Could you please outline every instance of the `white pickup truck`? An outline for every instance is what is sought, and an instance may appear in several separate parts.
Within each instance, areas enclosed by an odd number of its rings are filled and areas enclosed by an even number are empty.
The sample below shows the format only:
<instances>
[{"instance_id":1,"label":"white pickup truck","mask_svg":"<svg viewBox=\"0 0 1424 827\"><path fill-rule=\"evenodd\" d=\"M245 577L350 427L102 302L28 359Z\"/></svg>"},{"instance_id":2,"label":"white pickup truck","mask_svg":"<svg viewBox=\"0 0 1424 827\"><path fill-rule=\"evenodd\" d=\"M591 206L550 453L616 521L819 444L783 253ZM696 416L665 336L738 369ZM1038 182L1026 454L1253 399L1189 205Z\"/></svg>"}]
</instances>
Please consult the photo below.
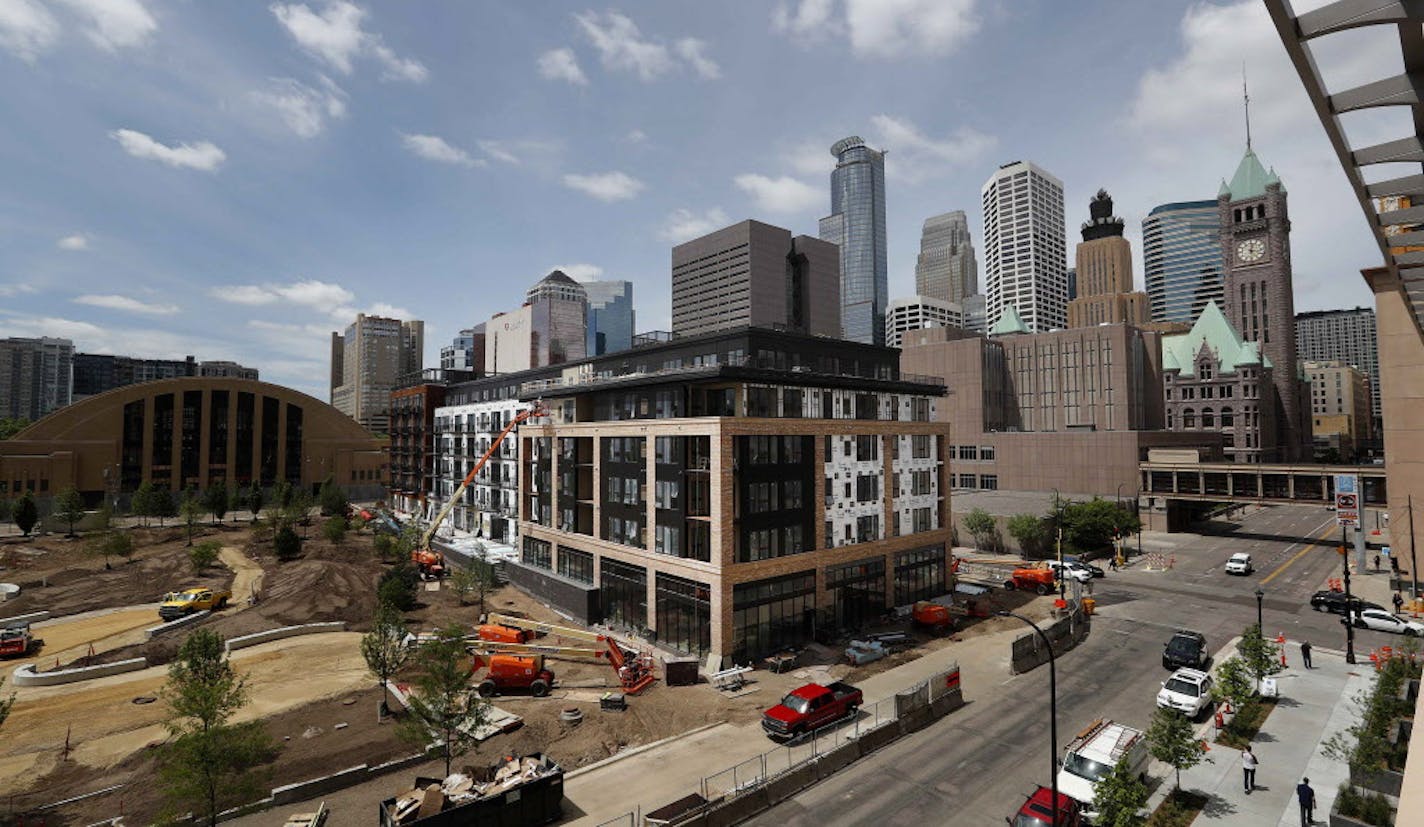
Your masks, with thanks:
<instances>
[{"instance_id":1,"label":"white pickup truck","mask_svg":"<svg viewBox=\"0 0 1424 827\"><path fill-rule=\"evenodd\" d=\"M1057 781L1059 791L1084 804L1084 814L1090 821L1098 815L1093 806L1094 784L1108 774L1120 759L1126 756L1130 773L1144 780L1149 758L1146 739L1142 731L1109 720L1099 719L1077 735L1067 746Z\"/></svg>"}]
</instances>

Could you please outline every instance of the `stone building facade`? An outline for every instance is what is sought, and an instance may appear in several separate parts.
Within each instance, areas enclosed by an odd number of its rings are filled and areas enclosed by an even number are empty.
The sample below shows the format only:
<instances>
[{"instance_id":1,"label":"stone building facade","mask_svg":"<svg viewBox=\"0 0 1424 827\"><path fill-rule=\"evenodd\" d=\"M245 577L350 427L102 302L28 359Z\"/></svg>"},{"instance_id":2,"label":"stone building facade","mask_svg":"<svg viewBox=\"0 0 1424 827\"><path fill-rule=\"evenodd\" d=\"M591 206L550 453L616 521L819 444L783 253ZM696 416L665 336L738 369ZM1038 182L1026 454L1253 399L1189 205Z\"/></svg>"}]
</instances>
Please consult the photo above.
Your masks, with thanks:
<instances>
[{"instance_id":1,"label":"stone building facade","mask_svg":"<svg viewBox=\"0 0 1424 827\"><path fill-rule=\"evenodd\" d=\"M1130 244L1124 235L1124 220L1113 215L1113 201L1106 191L1100 189L1090 203L1090 220L1082 225L1082 242L1077 245L1074 273L1076 289L1067 306L1068 328L1079 328L1115 323L1146 324L1151 316L1146 293L1133 291L1132 256Z\"/></svg>"},{"instance_id":2,"label":"stone building facade","mask_svg":"<svg viewBox=\"0 0 1424 827\"><path fill-rule=\"evenodd\" d=\"M1275 461L1280 454L1277 408L1273 403L1275 366L1270 358L1260 353L1255 342L1244 340L1213 301L1199 317L1189 333L1162 338L1162 368L1167 429L1184 433L1220 433L1223 453L1228 461L1255 463Z\"/></svg>"}]
</instances>

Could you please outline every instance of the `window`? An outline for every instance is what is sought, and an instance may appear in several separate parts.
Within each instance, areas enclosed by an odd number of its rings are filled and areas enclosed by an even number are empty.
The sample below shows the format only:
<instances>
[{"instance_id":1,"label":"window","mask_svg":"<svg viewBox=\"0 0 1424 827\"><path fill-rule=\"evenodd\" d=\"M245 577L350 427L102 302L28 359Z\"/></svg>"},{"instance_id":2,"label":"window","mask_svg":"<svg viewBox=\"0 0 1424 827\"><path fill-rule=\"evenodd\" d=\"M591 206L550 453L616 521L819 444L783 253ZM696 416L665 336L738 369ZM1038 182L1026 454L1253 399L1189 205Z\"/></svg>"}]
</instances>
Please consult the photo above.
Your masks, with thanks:
<instances>
[{"instance_id":1,"label":"window","mask_svg":"<svg viewBox=\"0 0 1424 827\"><path fill-rule=\"evenodd\" d=\"M868 515L856 518L856 542L861 543L874 541L880 539L880 520L878 515Z\"/></svg>"},{"instance_id":2,"label":"window","mask_svg":"<svg viewBox=\"0 0 1424 827\"><path fill-rule=\"evenodd\" d=\"M856 477L856 501L862 503L880 500L880 481L878 476L873 474L863 474Z\"/></svg>"},{"instance_id":3,"label":"window","mask_svg":"<svg viewBox=\"0 0 1424 827\"><path fill-rule=\"evenodd\" d=\"M928 435L914 435L912 438L912 458L921 459L926 459L930 457L930 441L931 437Z\"/></svg>"},{"instance_id":4,"label":"window","mask_svg":"<svg viewBox=\"0 0 1424 827\"><path fill-rule=\"evenodd\" d=\"M803 416L803 391L798 388L783 388L782 393L783 417L799 418Z\"/></svg>"},{"instance_id":5,"label":"window","mask_svg":"<svg viewBox=\"0 0 1424 827\"><path fill-rule=\"evenodd\" d=\"M927 398L911 398L911 421L929 421L930 417L930 400Z\"/></svg>"},{"instance_id":6,"label":"window","mask_svg":"<svg viewBox=\"0 0 1424 827\"><path fill-rule=\"evenodd\" d=\"M594 559L593 554L579 550L561 546L558 552L558 573L572 580L590 585L594 582Z\"/></svg>"},{"instance_id":7,"label":"window","mask_svg":"<svg viewBox=\"0 0 1424 827\"><path fill-rule=\"evenodd\" d=\"M962 445L957 448L957 457L961 460L978 460L978 451L977 446ZM915 455L919 458L919 453Z\"/></svg>"},{"instance_id":8,"label":"window","mask_svg":"<svg viewBox=\"0 0 1424 827\"><path fill-rule=\"evenodd\" d=\"M675 502L678 496L678 482L659 480L655 486L655 497L656 507L662 509L670 509L676 507Z\"/></svg>"},{"instance_id":9,"label":"window","mask_svg":"<svg viewBox=\"0 0 1424 827\"><path fill-rule=\"evenodd\" d=\"M672 556L681 556L680 532L676 527L661 525L656 525L655 530L655 552Z\"/></svg>"},{"instance_id":10,"label":"window","mask_svg":"<svg viewBox=\"0 0 1424 827\"><path fill-rule=\"evenodd\" d=\"M787 647L803 644L812 639L816 606L816 579L814 569L769 579L739 584L733 586L733 612L734 632L732 645L733 659L742 662L761 657Z\"/></svg>"},{"instance_id":11,"label":"window","mask_svg":"<svg viewBox=\"0 0 1424 827\"><path fill-rule=\"evenodd\" d=\"M980 446L979 451L980 459L984 461L994 461L996 452L994 446Z\"/></svg>"},{"instance_id":12,"label":"window","mask_svg":"<svg viewBox=\"0 0 1424 827\"><path fill-rule=\"evenodd\" d=\"M640 630L647 625L647 576L646 569L606 557L602 560L600 580L600 596L605 622L611 625Z\"/></svg>"},{"instance_id":13,"label":"window","mask_svg":"<svg viewBox=\"0 0 1424 827\"><path fill-rule=\"evenodd\" d=\"M980 488L984 490L997 490L998 486L997 475L981 475L979 482Z\"/></svg>"},{"instance_id":14,"label":"window","mask_svg":"<svg viewBox=\"0 0 1424 827\"><path fill-rule=\"evenodd\" d=\"M945 554L943 546L934 546L900 553L895 556L894 605L904 605L936 597L945 593Z\"/></svg>"},{"instance_id":15,"label":"window","mask_svg":"<svg viewBox=\"0 0 1424 827\"><path fill-rule=\"evenodd\" d=\"M552 546L549 542L526 536L524 541L521 559L525 565L548 570L552 568Z\"/></svg>"},{"instance_id":16,"label":"window","mask_svg":"<svg viewBox=\"0 0 1424 827\"><path fill-rule=\"evenodd\" d=\"M873 461L879 459L879 445L880 437L872 435L862 435L855 438L856 444L856 459L859 461Z\"/></svg>"},{"instance_id":17,"label":"window","mask_svg":"<svg viewBox=\"0 0 1424 827\"><path fill-rule=\"evenodd\" d=\"M932 493L931 472L927 470L911 472L911 494L916 496L921 495L927 495Z\"/></svg>"},{"instance_id":18,"label":"window","mask_svg":"<svg viewBox=\"0 0 1424 827\"><path fill-rule=\"evenodd\" d=\"M917 533L929 531L934 528L933 523L932 509L928 507L913 509L911 513L912 519L912 528L913 532Z\"/></svg>"},{"instance_id":19,"label":"window","mask_svg":"<svg viewBox=\"0 0 1424 827\"><path fill-rule=\"evenodd\" d=\"M656 601L657 637L660 642L674 649L699 655L710 650L711 626L710 603L710 585L659 573L656 576Z\"/></svg>"}]
</instances>

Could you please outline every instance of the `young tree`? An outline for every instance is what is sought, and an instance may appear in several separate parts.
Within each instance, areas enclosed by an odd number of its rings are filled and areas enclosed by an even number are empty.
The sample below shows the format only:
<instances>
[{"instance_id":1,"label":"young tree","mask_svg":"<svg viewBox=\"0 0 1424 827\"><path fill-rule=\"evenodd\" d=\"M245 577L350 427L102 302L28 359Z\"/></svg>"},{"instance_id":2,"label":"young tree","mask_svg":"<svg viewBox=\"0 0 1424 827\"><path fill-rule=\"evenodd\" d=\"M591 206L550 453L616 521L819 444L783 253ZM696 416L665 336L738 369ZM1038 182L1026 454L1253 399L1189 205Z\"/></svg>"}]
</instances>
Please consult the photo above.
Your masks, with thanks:
<instances>
[{"instance_id":1,"label":"young tree","mask_svg":"<svg viewBox=\"0 0 1424 827\"><path fill-rule=\"evenodd\" d=\"M212 515L214 525L220 523L227 512L230 500L228 488L224 482L218 482L209 486L203 497L203 504Z\"/></svg>"},{"instance_id":2,"label":"young tree","mask_svg":"<svg viewBox=\"0 0 1424 827\"><path fill-rule=\"evenodd\" d=\"M253 523L257 522L259 513L260 513L264 504L264 496L260 483L254 480L246 493L246 505L251 513L251 518Z\"/></svg>"},{"instance_id":3,"label":"young tree","mask_svg":"<svg viewBox=\"0 0 1424 827\"><path fill-rule=\"evenodd\" d=\"M82 496L75 487L71 486L62 491L55 500L55 513L68 524L68 531L66 537L72 538L76 536L74 528L75 524L83 519L85 512L85 504Z\"/></svg>"},{"instance_id":4,"label":"young tree","mask_svg":"<svg viewBox=\"0 0 1424 827\"><path fill-rule=\"evenodd\" d=\"M31 494L27 490L15 505L13 518L16 525L25 536L29 536L31 531L39 520L39 514L37 506Z\"/></svg>"},{"instance_id":5,"label":"young tree","mask_svg":"<svg viewBox=\"0 0 1424 827\"><path fill-rule=\"evenodd\" d=\"M1237 650L1250 673L1255 679L1257 693L1260 689L1260 683L1263 678L1281 672L1284 668L1280 663L1280 649L1275 643L1264 637L1260 628L1254 623L1243 630L1242 636L1237 645Z\"/></svg>"},{"instance_id":6,"label":"young tree","mask_svg":"<svg viewBox=\"0 0 1424 827\"><path fill-rule=\"evenodd\" d=\"M410 611L415 607L419 580L419 575L416 569L408 563L403 562L383 573L377 588L379 603L393 608L399 612Z\"/></svg>"},{"instance_id":7,"label":"young tree","mask_svg":"<svg viewBox=\"0 0 1424 827\"><path fill-rule=\"evenodd\" d=\"M89 552L105 559L105 569L111 569L110 559L116 556L126 560L134 554L134 544L131 535L126 532L114 530L110 530L94 537L90 542Z\"/></svg>"},{"instance_id":8,"label":"young tree","mask_svg":"<svg viewBox=\"0 0 1424 827\"><path fill-rule=\"evenodd\" d=\"M1093 785L1093 803L1098 813L1093 822L1096 827L1138 827L1141 823L1138 813L1148 802L1149 792L1145 783L1129 769L1128 759L1124 755L1111 770Z\"/></svg>"},{"instance_id":9,"label":"young tree","mask_svg":"<svg viewBox=\"0 0 1424 827\"><path fill-rule=\"evenodd\" d=\"M488 718L488 705L469 684L469 670L464 664L464 630L457 624L440 631L438 639L422 645L414 657L420 671L414 683L416 688L409 699L409 713L404 722L404 733L413 741L425 744L433 733L440 741L447 776L450 772L452 761L467 752L475 744L474 733Z\"/></svg>"},{"instance_id":10,"label":"young tree","mask_svg":"<svg viewBox=\"0 0 1424 827\"><path fill-rule=\"evenodd\" d=\"M1011 517L1007 523L1008 534L1017 541L1025 557L1035 557L1040 556L1048 534L1044 521L1038 516L1031 514L1019 514Z\"/></svg>"},{"instance_id":11,"label":"young tree","mask_svg":"<svg viewBox=\"0 0 1424 827\"><path fill-rule=\"evenodd\" d=\"M177 512L177 507L172 490L166 486L155 486L152 493L153 515L159 518L160 526L162 528L164 519L175 516Z\"/></svg>"},{"instance_id":12,"label":"young tree","mask_svg":"<svg viewBox=\"0 0 1424 827\"><path fill-rule=\"evenodd\" d=\"M300 556L302 548L302 541L289 525L283 524L274 533L274 552L277 558L282 561L291 561Z\"/></svg>"},{"instance_id":13,"label":"young tree","mask_svg":"<svg viewBox=\"0 0 1424 827\"><path fill-rule=\"evenodd\" d=\"M193 543L193 534L195 527L200 520L205 510L204 504L195 490L190 488L184 494L179 508L179 512L186 526L187 546L192 547Z\"/></svg>"},{"instance_id":14,"label":"young tree","mask_svg":"<svg viewBox=\"0 0 1424 827\"><path fill-rule=\"evenodd\" d=\"M296 490L287 480L280 480L273 486L272 493L273 500L277 507L283 509L289 508L292 504Z\"/></svg>"},{"instance_id":15,"label":"young tree","mask_svg":"<svg viewBox=\"0 0 1424 827\"><path fill-rule=\"evenodd\" d=\"M237 513L241 508L245 507L246 496L247 492L239 485L227 486L228 498L227 512L233 519L234 524L237 519Z\"/></svg>"},{"instance_id":16,"label":"young tree","mask_svg":"<svg viewBox=\"0 0 1424 827\"><path fill-rule=\"evenodd\" d=\"M328 477L321 487L318 498L322 516L345 515L349 502L345 492L336 484L332 478Z\"/></svg>"},{"instance_id":17,"label":"young tree","mask_svg":"<svg viewBox=\"0 0 1424 827\"><path fill-rule=\"evenodd\" d=\"M963 519L963 524L966 530L970 532L974 539L976 551L980 550L982 542L991 539L995 528L995 520L988 512L981 508L975 508L965 515Z\"/></svg>"},{"instance_id":18,"label":"young tree","mask_svg":"<svg viewBox=\"0 0 1424 827\"><path fill-rule=\"evenodd\" d=\"M174 808L191 808L203 824L216 825L218 814L226 804L250 800L259 785L252 769L275 756L275 746L257 722L233 726L227 721L248 700L244 684L227 660L222 636L209 629L197 629L185 640L169 670L169 678L162 692L170 710L165 724L175 740L163 748L160 758L160 777Z\"/></svg>"},{"instance_id":19,"label":"young tree","mask_svg":"<svg viewBox=\"0 0 1424 827\"><path fill-rule=\"evenodd\" d=\"M1111 501L1095 497L1088 502L1069 502L1061 506L1063 538L1065 543L1082 552L1092 551L1106 546L1111 542L1115 531L1130 521L1131 514Z\"/></svg>"},{"instance_id":20,"label":"young tree","mask_svg":"<svg viewBox=\"0 0 1424 827\"><path fill-rule=\"evenodd\" d=\"M348 526L345 517L339 515L328 518L323 525L323 536L330 542L336 545L340 545L344 540Z\"/></svg>"},{"instance_id":21,"label":"young tree","mask_svg":"<svg viewBox=\"0 0 1424 827\"><path fill-rule=\"evenodd\" d=\"M377 534L373 540L373 547L379 558L384 562L395 562L400 558L396 548L396 539L390 535L386 534Z\"/></svg>"},{"instance_id":22,"label":"young tree","mask_svg":"<svg viewBox=\"0 0 1424 827\"><path fill-rule=\"evenodd\" d=\"M200 573L210 567L218 560L221 550L221 542L214 540L210 540L199 543L189 550L189 559L195 573Z\"/></svg>"},{"instance_id":23,"label":"young tree","mask_svg":"<svg viewBox=\"0 0 1424 827\"><path fill-rule=\"evenodd\" d=\"M132 514L141 518L145 527L149 526L149 519L155 515L154 487L150 481L143 481L131 496L130 509Z\"/></svg>"},{"instance_id":24,"label":"young tree","mask_svg":"<svg viewBox=\"0 0 1424 827\"><path fill-rule=\"evenodd\" d=\"M1217 668L1216 682L1213 687L1212 694L1215 700L1228 702L1237 711L1251 700L1255 691L1254 677L1246 661L1237 655L1223 661Z\"/></svg>"},{"instance_id":25,"label":"young tree","mask_svg":"<svg viewBox=\"0 0 1424 827\"><path fill-rule=\"evenodd\" d=\"M378 724L390 712L387 701L389 679L405 665L411 650L404 644L407 631L399 612L392 607L382 604L377 607L372 630L361 638L361 651L370 672L380 681L382 693L378 711Z\"/></svg>"},{"instance_id":26,"label":"young tree","mask_svg":"<svg viewBox=\"0 0 1424 827\"><path fill-rule=\"evenodd\" d=\"M0 524L11 520L14 508L12 501L6 497L0 497Z\"/></svg>"},{"instance_id":27,"label":"young tree","mask_svg":"<svg viewBox=\"0 0 1424 827\"><path fill-rule=\"evenodd\" d=\"M0 440L9 439L32 423L27 418L0 418Z\"/></svg>"},{"instance_id":28,"label":"young tree","mask_svg":"<svg viewBox=\"0 0 1424 827\"><path fill-rule=\"evenodd\" d=\"M1180 772L1195 766L1205 758L1206 746L1197 739L1191 722L1177 710L1160 707L1155 710L1146 734L1151 755L1158 760L1174 768L1176 775L1174 790L1180 790Z\"/></svg>"}]
</instances>

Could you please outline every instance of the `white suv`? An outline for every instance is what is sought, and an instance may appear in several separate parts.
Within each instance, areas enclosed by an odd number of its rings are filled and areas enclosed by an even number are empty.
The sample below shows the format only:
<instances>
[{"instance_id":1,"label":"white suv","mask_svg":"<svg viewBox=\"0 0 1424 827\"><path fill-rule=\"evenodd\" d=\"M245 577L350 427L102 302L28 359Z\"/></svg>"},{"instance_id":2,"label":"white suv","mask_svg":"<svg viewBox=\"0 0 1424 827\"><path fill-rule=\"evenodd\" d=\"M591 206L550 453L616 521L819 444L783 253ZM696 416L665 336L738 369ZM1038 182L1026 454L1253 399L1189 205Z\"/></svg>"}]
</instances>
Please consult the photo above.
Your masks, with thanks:
<instances>
[{"instance_id":1,"label":"white suv","mask_svg":"<svg viewBox=\"0 0 1424 827\"><path fill-rule=\"evenodd\" d=\"M1249 553L1239 552L1232 555L1225 564L1225 573L1229 574L1250 575L1253 571L1252 559Z\"/></svg>"},{"instance_id":2,"label":"white suv","mask_svg":"<svg viewBox=\"0 0 1424 827\"><path fill-rule=\"evenodd\" d=\"M1071 561L1060 563L1056 560L1046 560L1046 566L1054 572L1055 578L1066 580L1075 580L1081 583L1089 583L1093 578L1092 571L1086 567Z\"/></svg>"},{"instance_id":3,"label":"white suv","mask_svg":"<svg viewBox=\"0 0 1424 827\"><path fill-rule=\"evenodd\" d=\"M1211 693L1214 683L1213 679L1205 672L1196 669L1182 668L1176 671L1162 686L1157 695L1157 706L1167 708L1175 709L1194 719L1201 715L1203 711L1209 708L1212 700Z\"/></svg>"}]
</instances>

